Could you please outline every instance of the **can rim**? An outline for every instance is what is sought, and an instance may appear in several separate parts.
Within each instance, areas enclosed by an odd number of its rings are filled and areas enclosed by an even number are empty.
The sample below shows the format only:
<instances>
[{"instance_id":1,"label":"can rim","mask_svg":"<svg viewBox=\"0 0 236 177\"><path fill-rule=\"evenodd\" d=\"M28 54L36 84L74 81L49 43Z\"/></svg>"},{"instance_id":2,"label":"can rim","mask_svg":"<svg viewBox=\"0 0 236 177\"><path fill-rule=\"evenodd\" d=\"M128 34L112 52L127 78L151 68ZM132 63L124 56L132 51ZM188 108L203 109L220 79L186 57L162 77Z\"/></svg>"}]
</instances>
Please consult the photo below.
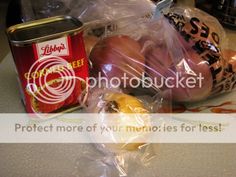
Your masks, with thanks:
<instances>
[{"instance_id":1,"label":"can rim","mask_svg":"<svg viewBox=\"0 0 236 177\"><path fill-rule=\"evenodd\" d=\"M14 25L9 27L6 31L10 43L17 45L23 45L35 43L53 39L60 37L78 33L82 30L83 24L83 23L76 18L75 18L71 16L67 16L61 15L63 16L58 16L50 17L32 21L26 22L19 24ZM55 34L48 35L31 39L25 40L14 40L10 37L14 32L14 31L35 26L35 24L41 25L46 24L52 23L54 22L63 20L64 19L70 19L78 22L79 24L80 22L80 26L77 28L65 31L55 33Z\"/></svg>"}]
</instances>

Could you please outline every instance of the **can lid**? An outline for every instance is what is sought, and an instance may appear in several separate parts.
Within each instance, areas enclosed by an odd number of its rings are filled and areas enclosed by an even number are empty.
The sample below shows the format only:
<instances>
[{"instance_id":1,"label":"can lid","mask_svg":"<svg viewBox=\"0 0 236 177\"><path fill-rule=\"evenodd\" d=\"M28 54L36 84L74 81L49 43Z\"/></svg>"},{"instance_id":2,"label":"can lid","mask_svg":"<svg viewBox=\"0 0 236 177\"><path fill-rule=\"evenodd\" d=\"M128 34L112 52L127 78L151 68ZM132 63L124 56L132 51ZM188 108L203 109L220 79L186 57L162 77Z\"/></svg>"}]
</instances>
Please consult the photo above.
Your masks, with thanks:
<instances>
[{"instance_id":1,"label":"can lid","mask_svg":"<svg viewBox=\"0 0 236 177\"><path fill-rule=\"evenodd\" d=\"M57 17L52 17L33 21L20 24L12 26L7 29L7 34L9 39L11 43L15 44L19 44L19 45L32 43L36 42L40 42L45 40L49 40L61 36L66 35L80 31L81 28L83 24L77 19L70 16L55 16Z\"/></svg>"}]
</instances>

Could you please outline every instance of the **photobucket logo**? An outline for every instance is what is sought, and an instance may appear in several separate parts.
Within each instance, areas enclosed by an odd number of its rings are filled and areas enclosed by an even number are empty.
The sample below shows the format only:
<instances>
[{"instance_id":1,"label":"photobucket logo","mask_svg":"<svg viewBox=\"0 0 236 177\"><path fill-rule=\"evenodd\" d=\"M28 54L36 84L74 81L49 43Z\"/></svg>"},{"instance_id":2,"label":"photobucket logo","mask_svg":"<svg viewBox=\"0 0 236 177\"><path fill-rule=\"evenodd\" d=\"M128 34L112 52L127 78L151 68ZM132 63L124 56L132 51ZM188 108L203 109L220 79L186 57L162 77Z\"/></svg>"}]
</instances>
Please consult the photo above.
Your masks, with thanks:
<instances>
[{"instance_id":1,"label":"photobucket logo","mask_svg":"<svg viewBox=\"0 0 236 177\"><path fill-rule=\"evenodd\" d=\"M165 88L171 89L176 88L184 88L189 89L199 87L197 88L202 88L204 78L201 72L199 75L189 76L183 76L182 77L180 73L176 73L172 75L174 76L165 77L163 76L151 78L146 76L143 72L140 77L135 76L131 77L125 73L124 73L122 77L114 77L110 78L102 76L102 75L103 74L99 73L97 78L91 77L88 78L89 87L92 88L98 87L99 88L121 88L119 87L126 88L141 88L139 87L146 89L150 88L154 88L158 89Z\"/></svg>"},{"instance_id":2,"label":"photobucket logo","mask_svg":"<svg viewBox=\"0 0 236 177\"><path fill-rule=\"evenodd\" d=\"M36 61L30 68L29 72L26 74L27 78L27 84L26 91L30 94L36 99L41 102L47 104L55 104L60 103L66 100L70 96L71 96L78 83L78 81L82 83L83 82L86 86L85 90L86 94L83 98L81 97L80 103L82 104L86 100L88 85L84 79L77 77L73 69L69 63L61 57L53 56L45 56Z\"/></svg>"},{"instance_id":3,"label":"photobucket logo","mask_svg":"<svg viewBox=\"0 0 236 177\"><path fill-rule=\"evenodd\" d=\"M78 82L84 83L85 87L83 90L84 93L80 96L78 101L82 104L86 101L88 93L88 88L135 88L145 88L143 89L153 88L157 90L159 89L166 88L170 89L177 88L185 88L189 89L194 88L202 88L204 78L200 72L199 75L182 75L178 73L174 74L168 77L147 77L145 73L143 73L138 76L132 76L124 72L123 76L110 78L108 77L104 77L100 72L97 77L89 77L84 80L76 75L74 70L71 65L67 61L60 57L56 56L45 56L36 61L31 67L28 73L25 73L25 78L27 78L27 86L26 88L27 92L40 102L48 104L55 104L60 103L64 101L71 96L75 97L77 96L72 94L75 90L79 90L78 86Z\"/></svg>"}]
</instances>

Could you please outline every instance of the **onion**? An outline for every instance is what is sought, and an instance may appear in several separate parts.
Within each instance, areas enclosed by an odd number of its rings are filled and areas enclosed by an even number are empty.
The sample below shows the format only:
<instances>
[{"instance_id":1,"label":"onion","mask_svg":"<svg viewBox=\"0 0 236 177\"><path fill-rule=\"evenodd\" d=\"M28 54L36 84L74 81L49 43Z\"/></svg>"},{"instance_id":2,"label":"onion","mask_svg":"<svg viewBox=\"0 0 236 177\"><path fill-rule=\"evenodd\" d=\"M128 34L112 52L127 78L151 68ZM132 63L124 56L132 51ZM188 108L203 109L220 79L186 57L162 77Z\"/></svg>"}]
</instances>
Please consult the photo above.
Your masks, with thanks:
<instances>
[{"instance_id":1,"label":"onion","mask_svg":"<svg viewBox=\"0 0 236 177\"><path fill-rule=\"evenodd\" d=\"M144 72L145 68L144 63L145 63L145 59L141 52L141 47L139 43L133 39L128 36L122 35L116 36L108 37L98 42L93 49L90 55L90 59L92 63L93 67L92 72L96 73L96 75L100 72L102 76L105 76L109 80L115 77L120 79L126 74L128 78L126 86L129 86L129 82L131 78L140 78Z\"/></svg>"},{"instance_id":2,"label":"onion","mask_svg":"<svg viewBox=\"0 0 236 177\"><path fill-rule=\"evenodd\" d=\"M183 59L182 59L176 63L174 61L171 57L167 47L163 45L159 45L154 47L148 51L145 55L147 68L146 69L147 75L152 78L157 87L161 88L163 90L167 89L171 89L172 93L173 100L178 102L182 102L195 101L201 100L209 96L213 86L213 81L209 66L207 62L202 60L201 58L194 50L190 49L186 52L183 52ZM192 88L192 84L187 85L187 80L191 80L194 84L194 88ZM200 73L203 79L199 78ZM179 78L177 81L177 73ZM164 83L168 80L167 84Z\"/></svg>"}]
</instances>

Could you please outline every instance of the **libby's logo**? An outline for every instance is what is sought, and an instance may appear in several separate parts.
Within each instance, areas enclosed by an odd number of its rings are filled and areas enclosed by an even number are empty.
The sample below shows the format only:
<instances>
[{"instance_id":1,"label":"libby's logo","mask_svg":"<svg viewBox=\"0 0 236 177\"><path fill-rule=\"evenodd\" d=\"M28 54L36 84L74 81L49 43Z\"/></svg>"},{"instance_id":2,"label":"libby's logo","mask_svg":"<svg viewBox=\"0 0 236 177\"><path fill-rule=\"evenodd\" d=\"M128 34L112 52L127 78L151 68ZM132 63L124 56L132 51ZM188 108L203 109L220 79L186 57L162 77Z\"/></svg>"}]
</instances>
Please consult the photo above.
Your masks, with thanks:
<instances>
[{"instance_id":1,"label":"libby's logo","mask_svg":"<svg viewBox=\"0 0 236 177\"><path fill-rule=\"evenodd\" d=\"M52 46L52 45L47 44L46 46L41 48L42 51L43 49L43 54L41 55L45 56L52 55L52 53L56 52L61 53L61 51L66 49L65 45L62 43L58 46L56 44Z\"/></svg>"},{"instance_id":2,"label":"libby's logo","mask_svg":"<svg viewBox=\"0 0 236 177\"><path fill-rule=\"evenodd\" d=\"M56 39L48 41L43 42L36 44L37 56L39 58L46 56L51 56L49 55L56 56L68 56L69 54L69 50L67 37L63 37L63 38Z\"/></svg>"}]
</instances>

